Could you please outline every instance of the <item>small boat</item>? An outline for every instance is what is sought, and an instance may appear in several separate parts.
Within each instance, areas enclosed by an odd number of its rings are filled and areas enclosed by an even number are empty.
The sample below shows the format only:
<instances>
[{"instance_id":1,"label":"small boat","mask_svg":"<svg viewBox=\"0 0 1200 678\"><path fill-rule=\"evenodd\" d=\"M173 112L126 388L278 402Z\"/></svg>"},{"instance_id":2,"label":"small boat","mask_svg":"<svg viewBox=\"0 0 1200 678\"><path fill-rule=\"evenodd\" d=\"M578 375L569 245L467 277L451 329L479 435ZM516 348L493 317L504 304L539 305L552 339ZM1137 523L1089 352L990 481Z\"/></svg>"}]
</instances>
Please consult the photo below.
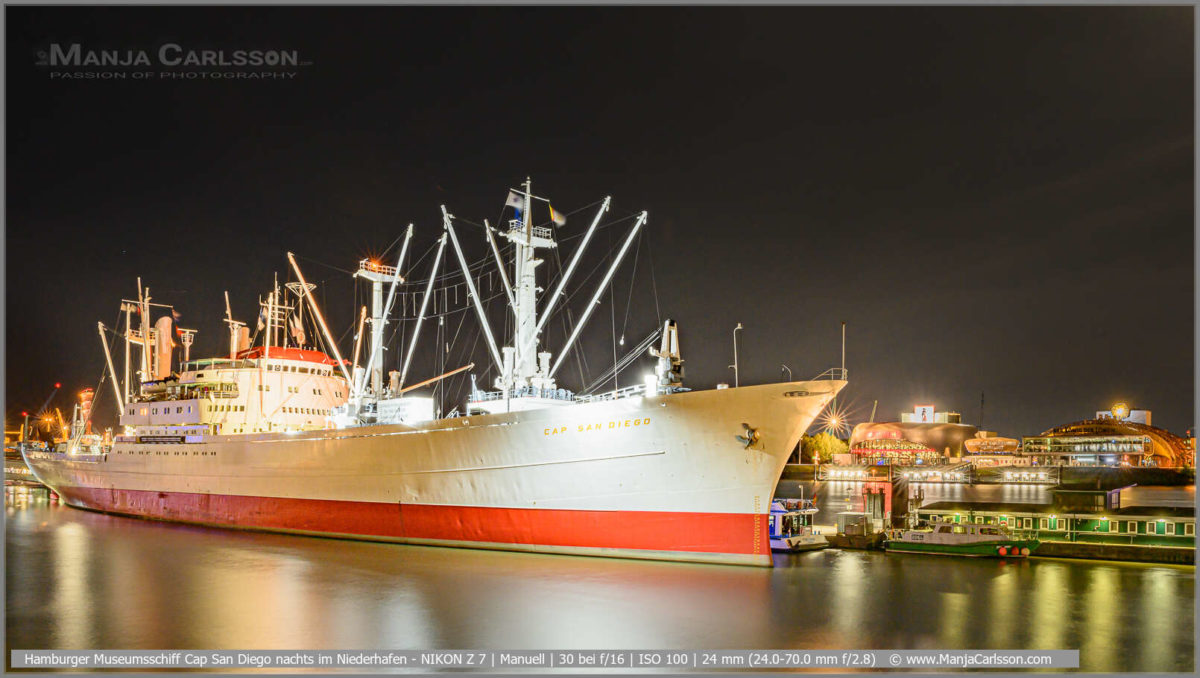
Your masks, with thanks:
<instances>
[{"instance_id":1,"label":"small boat","mask_svg":"<svg viewBox=\"0 0 1200 678\"><path fill-rule=\"evenodd\" d=\"M963 523L935 520L917 526L891 532L883 544L886 551L966 556L973 557L1028 557L1040 543L1033 535L1020 532L1015 532L1004 526Z\"/></svg>"},{"instance_id":2,"label":"small boat","mask_svg":"<svg viewBox=\"0 0 1200 678\"><path fill-rule=\"evenodd\" d=\"M779 552L798 552L825 548L829 546L825 536L815 532L812 522L813 516L818 511L812 500L800 499L777 499L772 502L769 517L770 530L769 534L771 550Z\"/></svg>"}]
</instances>

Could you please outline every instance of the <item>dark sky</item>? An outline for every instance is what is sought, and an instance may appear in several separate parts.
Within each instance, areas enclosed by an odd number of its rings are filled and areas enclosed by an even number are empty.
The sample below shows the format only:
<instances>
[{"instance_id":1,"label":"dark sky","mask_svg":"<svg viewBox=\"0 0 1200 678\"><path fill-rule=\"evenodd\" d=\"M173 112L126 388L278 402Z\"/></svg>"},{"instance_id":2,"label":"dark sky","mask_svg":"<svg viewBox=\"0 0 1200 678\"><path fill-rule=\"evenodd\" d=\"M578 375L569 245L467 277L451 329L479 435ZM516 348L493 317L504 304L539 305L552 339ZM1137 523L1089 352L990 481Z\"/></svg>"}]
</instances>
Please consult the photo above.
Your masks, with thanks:
<instances>
[{"instance_id":1,"label":"dark sky","mask_svg":"<svg viewBox=\"0 0 1200 678\"><path fill-rule=\"evenodd\" d=\"M1085 417L1119 399L1154 412L1154 422L1181 434L1194 424L1194 15L1191 7L829 8L7 8L6 416L38 406L58 379L72 392L96 384L104 367L95 322L113 326L120 297L134 295L136 275L201 331L193 355L217 354L226 343L221 290L230 289L236 317L251 321L275 271L287 278L286 250L295 251L321 290L335 331L342 336L361 300L346 274L364 254L381 252L414 221L414 261L440 235L439 203L474 223L499 218L506 190L531 174L537 191L568 213L612 194L611 221L648 209L648 229L589 327L587 377L611 365L614 333L635 343L664 316L679 320L689 384L702 389L732 378L731 328L741 321L741 383L777 381L785 362L799 379L838 364L840 321L848 322L846 403L861 421L878 399L878 421L928 402L978 424L981 393L986 393L985 427L1018 437ZM34 62L51 43L155 52L166 42L192 49L289 49L311 62L289 80L59 80ZM468 317L445 367L461 365L476 336ZM486 255L480 232L462 225L470 258ZM628 219L598 235L597 251L617 244ZM591 214L574 214L561 236L580 235ZM573 361L559 375L564 387L583 386ZM571 306L577 318L597 272ZM413 374L436 375L431 353ZM562 343L562 323L548 338L554 352ZM447 317L449 341L463 316ZM107 382L100 412L112 411Z\"/></svg>"}]
</instances>

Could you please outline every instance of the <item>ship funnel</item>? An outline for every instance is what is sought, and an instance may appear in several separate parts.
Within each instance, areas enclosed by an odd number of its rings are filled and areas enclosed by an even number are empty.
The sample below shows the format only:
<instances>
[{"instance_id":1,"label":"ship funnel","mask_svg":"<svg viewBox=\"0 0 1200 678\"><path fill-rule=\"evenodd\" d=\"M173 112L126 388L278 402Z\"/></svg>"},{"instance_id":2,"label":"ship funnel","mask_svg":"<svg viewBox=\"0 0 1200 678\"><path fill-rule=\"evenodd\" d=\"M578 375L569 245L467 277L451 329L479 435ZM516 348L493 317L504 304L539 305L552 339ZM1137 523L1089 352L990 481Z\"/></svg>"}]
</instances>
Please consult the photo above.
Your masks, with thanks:
<instances>
[{"instance_id":1,"label":"ship funnel","mask_svg":"<svg viewBox=\"0 0 1200 678\"><path fill-rule=\"evenodd\" d=\"M163 316L156 322L155 327L156 351L155 349L156 361L154 372L154 379L164 379L171 374L171 368L173 353L172 327L173 321L170 316Z\"/></svg>"},{"instance_id":2,"label":"ship funnel","mask_svg":"<svg viewBox=\"0 0 1200 678\"><path fill-rule=\"evenodd\" d=\"M94 390L90 388L85 388L79 395L79 415L84 427L84 433L91 434L91 414L94 397Z\"/></svg>"},{"instance_id":3,"label":"ship funnel","mask_svg":"<svg viewBox=\"0 0 1200 678\"><path fill-rule=\"evenodd\" d=\"M250 346L250 333L249 328L243 325L238 328L237 343L237 351L238 353L249 350Z\"/></svg>"}]
</instances>

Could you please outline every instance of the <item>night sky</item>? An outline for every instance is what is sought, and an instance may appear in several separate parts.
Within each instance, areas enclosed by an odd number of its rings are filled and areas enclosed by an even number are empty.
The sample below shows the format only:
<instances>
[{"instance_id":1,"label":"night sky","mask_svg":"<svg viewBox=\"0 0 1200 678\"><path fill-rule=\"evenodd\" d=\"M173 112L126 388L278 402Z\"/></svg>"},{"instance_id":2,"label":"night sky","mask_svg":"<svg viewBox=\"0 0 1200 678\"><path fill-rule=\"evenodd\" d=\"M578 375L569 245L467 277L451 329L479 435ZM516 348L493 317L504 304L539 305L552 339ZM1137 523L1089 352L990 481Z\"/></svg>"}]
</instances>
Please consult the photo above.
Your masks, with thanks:
<instances>
[{"instance_id":1,"label":"night sky","mask_svg":"<svg viewBox=\"0 0 1200 678\"><path fill-rule=\"evenodd\" d=\"M230 290L235 317L252 323L275 272L289 280L286 251L295 251L320 293L344 354L353 348L347 331L363 298L347 274L363 256L384 254L411 220L416 226L411 262L426 254L441 231L439 204L464 219L459 232L472 261L488 254L477 223L500 219L506 191L526 177L569 218L559 237L580 236L602 196L613 195L613 208L577 280L596 269L642 209L650 212L645 233L588 327L585 371L573 358L558 375L563 386L577 390L613 363L613 338L626 334L625 352L667 316L679 321L688 384L697 389L732 380L732 329L739 321L741 384L779 381L784 363L801 379L840 363L840 321L846 321L850 419L888 420L925 402L979 424L981 392L987 395L983 426L1017 438L1086 417L1118 400L1153 411L1155 424L1182 434L1194 424L1194 15L1192 7L941 8L6 8L6 418L38 407L58 380L65 384L57 403L69 414L70 394L99 382L104 363L95 322L114 327L120 298L135 295L137 275L200 332L192 357L218 354L227 346L222 290ZM306 62L289 80L60 80L35 62L51 43L155 54L164 42L194 49L296 49ZM447 315L445 369L488 358L472 317ZM569 305L576 319L602 271L596 271ZM99 422L114 424L110 386L99 391ZM431 347L409 380L439 373ZM556 318L547 341L557 354L565 324ZM652 364L647 358L621 377L631 384ZM466 381L457 380L445 396L462 395ZM429 256L409 275L426 277Z\"/></svg>"}]
</instances>

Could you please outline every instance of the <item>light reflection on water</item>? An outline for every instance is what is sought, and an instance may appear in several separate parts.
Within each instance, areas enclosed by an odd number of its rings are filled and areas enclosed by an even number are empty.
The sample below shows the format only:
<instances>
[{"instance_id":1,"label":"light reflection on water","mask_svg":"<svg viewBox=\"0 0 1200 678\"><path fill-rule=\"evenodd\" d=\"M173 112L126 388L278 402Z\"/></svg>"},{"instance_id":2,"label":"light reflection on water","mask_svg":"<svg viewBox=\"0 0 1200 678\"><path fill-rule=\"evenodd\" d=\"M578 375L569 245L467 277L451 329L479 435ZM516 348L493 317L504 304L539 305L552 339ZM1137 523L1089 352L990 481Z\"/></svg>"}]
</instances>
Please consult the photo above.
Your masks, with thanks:
<instances>
[{"instance_id":1,"label":"light reflection on water","mask_svg":"<svg viewBox=\"0 0 1200 678\"><path fill-rule=\"evenodd\" d=\"M1025 562L828 550L800 555L777 555L774 570L403 546L195 528L100 515L37 502L8 506L6 536L7 648L408 648L552 649L557 648L663 649L744 648L850 649L857 648L1080 648L1084 671L1184 671L1192 669L1194 568L1085 561L1033 559Z\"/></svg>"}]
</instances>

